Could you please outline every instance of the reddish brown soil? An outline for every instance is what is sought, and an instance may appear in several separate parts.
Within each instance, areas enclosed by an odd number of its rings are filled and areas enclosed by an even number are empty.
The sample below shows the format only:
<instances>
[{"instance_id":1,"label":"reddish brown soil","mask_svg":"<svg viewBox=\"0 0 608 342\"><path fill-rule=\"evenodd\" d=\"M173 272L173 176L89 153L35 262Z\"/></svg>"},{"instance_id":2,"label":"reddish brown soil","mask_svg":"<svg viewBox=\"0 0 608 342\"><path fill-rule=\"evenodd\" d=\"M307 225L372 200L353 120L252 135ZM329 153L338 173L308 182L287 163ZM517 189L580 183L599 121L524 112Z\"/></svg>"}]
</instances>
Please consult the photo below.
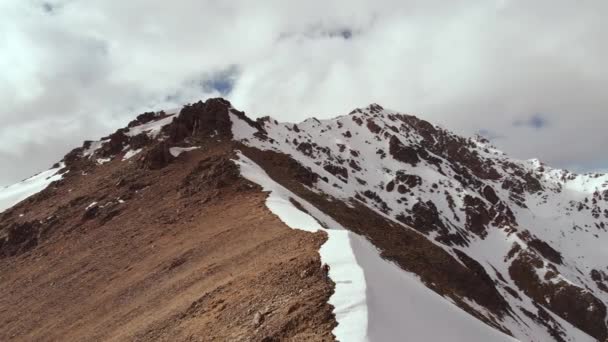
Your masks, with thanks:
<instances>
[{"instance_id":1,"label":"reddish brown soil","mask_svg":"<svg viewBox=\"0 0 608 342\"><path fill-rule=\"evenodd\" d=\"M0 259L0 341L6 341L276 341L333 341L331 331L336 323L327 301L334 287L321 267L318 250L327 237L322 233L313 234L290 229L264 207L266 195L259 188L239 177L226 161L231 157L231 144L209 143L199 150L185 153L160 170L141 170L144 163L115 161L96 168L86 176L74 171L67 174L65 180L0 216L0 222L5 227L16 222L34 222L55 215L54 223L38 235L37 245ZM115 204L85 214L85 208L93 201ZM118 204L115 197L121 197L126 202Z\"/></svg>"}]
</instances>

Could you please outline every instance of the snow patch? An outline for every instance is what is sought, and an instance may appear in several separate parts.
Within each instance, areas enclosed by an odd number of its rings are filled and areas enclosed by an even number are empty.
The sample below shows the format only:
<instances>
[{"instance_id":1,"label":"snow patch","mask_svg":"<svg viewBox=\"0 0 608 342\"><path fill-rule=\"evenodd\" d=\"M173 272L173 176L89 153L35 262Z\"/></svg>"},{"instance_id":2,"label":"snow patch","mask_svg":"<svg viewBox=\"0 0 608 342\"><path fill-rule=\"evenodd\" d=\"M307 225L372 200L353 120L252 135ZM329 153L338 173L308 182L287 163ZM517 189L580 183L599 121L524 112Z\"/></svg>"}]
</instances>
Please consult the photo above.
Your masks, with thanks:
<instances>
[{"instance_id":1,"label":"snow patch","mask_svg":"<svg viewBox=\"0 0 608 342\"><path fill-rule=\"evenodd\" d=\"M128 136L133 137L145 132L149 137L153 138L157 137L163 127L171 123L176 114L172 114L162 119L155 121L150 122L145 124L129 128L129 131L125 134Z\"/></svg>"},{"instance_id":2,"label":"snow patch","mask_svg":"<svg viewBox=\"0 0 608 342\"><path fill-rule=\"evenodd\" d=\"M143 149L141 147L140 149L132 150L127 151L124 156L122 160L125 161L130 159L140 153Z\"/></svg>"},{"instance_id":3,"label":"snow patch","mask_svg":"<svg viewBox=\"0 0 608 342\"><path fill-rule=\"evenodd\" d=\"M83 157L89 157L93 155L98 149L102 147L104 141L93 141L87 149L83 151Z\"/></svg>"},{"instance_id":4,"label":"snow patch","mask_svg":"<svg viewBox=\"0 0 608 342\"><path fill-rule=\"evenodd\" d=\"M179 147L171 147L169 150L170 154L174 157L178 157L182 153L194 150L201 148L199 147L189 147L185 148Z\"/></svg>"},{"instance_id":5,"label":"snow patch","mask_svg":"<svg viewBox=\"0 0 608 342\"><path fill-rule=\"evenodd\" d=\"M266 204L269 209L291 228L314 232L321 230L328 234L328 239L320 250L321 262L330 266L329 275L335 285L335 291L328 303L334 306L334 312L338 325L333 332L338 341L367 341L367 321L368 317L367 308L365 277L361 268L357 263L349 241L354 234L342 228L334 220L331 225L334 229L324 229L314 217L298 209L290 202L289 198L295 199L310 213L323 222L328 223L333 220L307 202L272 180L263 169L248 158L239 153L238 158L235 162L240 168L242 176L249 180L262 186L265 191L270 191Z\"/></svg>"},{"instance_id":6,"label":"snow patch","mask_svg":"<svg viewBox=\"0 0 608 342\"><path fill-rule=\"evenodd\" d=\"M59 167L50 169L16 184L0 189L0 213L12 207L16 204L46 188L52 182L62 179L63 175L58 173L66 164L61 163Z\"/></svg>"}]
</instances>

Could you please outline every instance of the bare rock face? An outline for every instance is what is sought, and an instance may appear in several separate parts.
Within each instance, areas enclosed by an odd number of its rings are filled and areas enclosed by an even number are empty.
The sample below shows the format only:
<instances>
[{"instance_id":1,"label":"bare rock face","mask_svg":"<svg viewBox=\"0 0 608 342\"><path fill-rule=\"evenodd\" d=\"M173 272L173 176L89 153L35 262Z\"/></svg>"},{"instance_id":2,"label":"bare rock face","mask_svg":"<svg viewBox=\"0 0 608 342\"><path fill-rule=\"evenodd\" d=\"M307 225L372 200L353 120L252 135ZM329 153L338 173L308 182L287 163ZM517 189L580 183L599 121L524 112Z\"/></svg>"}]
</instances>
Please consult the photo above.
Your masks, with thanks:
<instances>
[{"instance_id":1,"label":"bare rock face","mask_svg":"<svg viewBox=\"0 0 608 342\"><path fill-rule=\"evenodd\" d=\"M231 126L231 122L229 117L230 103L223 99L210 99L205 102L200 101L190 105L184 106L171 125L167 126L166 130L169 136L170 141L174 143L182 141L188 137L215 134L225 137L232 137Z\"/></svg>"},{"instance_id":2,"label":"bare rock face","mask_svg":"<svg viewBox=\"0 0 608 342\"><path fill-rule=\"evenodd\" d=\"M183 181L182 186L184 193L189 196L196 193L207 191L220 189L235 183L239 178L239 173L238 168L230 159L223 157L208 157L199 162L198 164Z\"/></svg>"},{"instance_id":3,"label":"bare rock face","mask_svg":"<svg viewBox=\"0 0 608 342\"><path fill-rule=\"evenodd\" d=\"M392 136L389 141L389 152L392 157L397 160L401 162L409 164L415 166L421 161L415 149L411 147L403 145L400 140L396 136Z\"/></svg>"},{"instance_id":4,"label":"bare rock face","mask_svg":"<svg viewBox=\"0 0 608 342\"><path fill-rule=\"evenodd\" d=\"M487 235L487 226L490 222L491 218L489 213L484 203L481 199L467 195L464 199L465 208L466 214L466 228L476 234L483 237L483 236Z\"/></svg>"},{"instance_id":5,"label":"bare rock face","mask_svg":"<svg viewBox=\"0 0 608 342\"><path fill-rule=\"evenodd\" d=\"M344 167L332 164L328 164L324 166L324 169L335 176L339 176L343 179L348 179L348 170Z\"/></svg>"},{"instance_id":6,"label":"bare rock face","mask_svg":"<svg viewBox=\"0 0 608 342\"><path fill-rule=\"evenodd\" d=\"M495 204L499 201L499 199L494 190L491 186L487 185L483 188L483 195L490 203Z\"/></svg>"},{"instance_id":7,"label":"bare rock face","mask_svg":"<svg viewBox=\"0 0 608 342\"><path fill-rule=\"evenodd\" d=\"M150 170L155 170L160 169L166 166L170 163L176 158L171 155L169 149L169 145L165 142L161 142L150 150L146 152L145 157L140 161L141 166Z\"/></svg>"},{"instance_id":8,"label":"bare rock face","mask_svg":"<svg viewBox=\"0 0 608 342\"><path fill-rule=\"evenodd\" d=\"M413 227L422 232L427 233L431 231L447 232L447 229L439 217L439 214L437 208L433 202L429 201L425 202L417 202L412 209L412 216L407 217L403 221Z\"/></svg>"},{"instance_id":9,"label":"bare rock face","mask_svg":"<svg viewBox=\"0 0 608 342\"><path fill-rule=\"evenodd\" d=\"M130 138L129 143L129 145L131 148L136 150L144 147L149 144L153 141L146 133L141 133L139 134L134 136Z\"/></svg>"},{"instance_id":10,"label":"bare rock face","mask_svg":"<svg viewBox=\"0 0 608 342\"><path fill-rule=\"evenodd\" d=\"M130 122L129 123L127 127L129 128L145 124L158 119L161 118L165 117L165 113L161 111L160 113L150 112L146 112L141 114L136 117L136 119Z\"/></svg>"},{"instance_id":11,"label":"bare rock face","mask_svg":"<svg viewBox=\"0 0 608 342\"><path fill-rule=\"evenodd\" d=\"M548 272L544 279L539 279L536 269L543 268L543 263L538 256L527 252L522 252L513 262L509 270L509 274L519 288L538 303L544 305L563 318L569 321L582 330L601 341L608 336L605 320L606 314L606 306L592 294L581 288L561 280L552 280L557 274Z\"/></svg>"},{"instance_id":12,"label":"bare rock face","mask_svg":"<svg viewBox=\"0 0 608 342\"><path fill-rule=\"evenodd\" d=\"M101 151L101 156L105 157L109 157L117 154L121 152L126 145L127 145L129 141L129 137L124 134L124 129L119 129L114 133L109 136L109 141L103 144Z\"/></svg>"}]
</instances>

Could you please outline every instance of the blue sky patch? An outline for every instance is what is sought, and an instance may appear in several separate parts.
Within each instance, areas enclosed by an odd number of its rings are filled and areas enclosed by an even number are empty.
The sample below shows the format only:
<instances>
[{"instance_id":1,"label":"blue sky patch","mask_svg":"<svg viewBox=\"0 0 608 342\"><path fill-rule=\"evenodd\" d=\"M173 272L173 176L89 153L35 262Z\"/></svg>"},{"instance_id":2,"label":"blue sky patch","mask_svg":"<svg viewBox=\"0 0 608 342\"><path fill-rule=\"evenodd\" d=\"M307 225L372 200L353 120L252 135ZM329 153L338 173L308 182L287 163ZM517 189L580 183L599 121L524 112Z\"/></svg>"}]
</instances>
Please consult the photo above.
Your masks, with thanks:
<instances>
[{"instance_id":1,"label":"blue sky patch","mask_svg":"<svg viewBox=\"0 0 608 342\"><path fill-rule=\"evenodd\" d=\"M519 127L529 127L538 130L545 128L549 123L548 119L543 114L539 113L535 113L528 118L524 120L516 120L513 124L514 126Z\"/></svg>"},{"instance_id":2,"label":"blue sky patch","mask_svg":"<svg viewBox=\"0 0 608 342\"><path fill-rule=\"evenodd\" d=\"M226 96L230 94L234 87L238 77L239 73L239 69L237 65L232 65L223 70L209 74L205 79L201 81L201 86L205 92L209 92L216 91L222 96Z\"/></svg>"}]
</instances>

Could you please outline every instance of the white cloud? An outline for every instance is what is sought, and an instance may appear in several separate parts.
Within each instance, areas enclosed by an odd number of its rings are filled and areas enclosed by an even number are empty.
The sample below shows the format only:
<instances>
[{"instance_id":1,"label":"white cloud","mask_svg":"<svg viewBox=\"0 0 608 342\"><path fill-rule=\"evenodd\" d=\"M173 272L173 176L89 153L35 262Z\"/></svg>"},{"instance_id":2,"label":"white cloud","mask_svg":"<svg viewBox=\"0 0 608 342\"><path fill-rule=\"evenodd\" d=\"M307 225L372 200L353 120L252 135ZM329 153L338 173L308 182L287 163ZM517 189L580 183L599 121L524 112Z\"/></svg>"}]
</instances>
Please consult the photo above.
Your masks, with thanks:
<instances>
[{"instance_id":1,"label":"white cloud","mask_svg":"<svg viewBox=\"0 0 608 342\"><path fill-rule=\"evenodd\" d=\"M184 0L171 3L156 0L42 1L6 0L0 3L0 121L0 184L8 184L47 167L85 139L102 136L125 124L138 112L218 95L204 80L236 67L236 78L230 101L253 116L272 115L282 120L297 121L313 114L319 118L345 114L355 107L377 102L390 108L412 113L469 136L482 128L501 137L495 144L520 158L537 156L552 164L583 169L606 165L605 154L608 100L604 94L608 84L607 47L603 42L608 27L601 15L608 9L608 2L592 1L574 4L569 1L390 1L250 1ZM538 130L514 122L527 122L539 112L548 124Z\"/></svg>"}]
</instances>

